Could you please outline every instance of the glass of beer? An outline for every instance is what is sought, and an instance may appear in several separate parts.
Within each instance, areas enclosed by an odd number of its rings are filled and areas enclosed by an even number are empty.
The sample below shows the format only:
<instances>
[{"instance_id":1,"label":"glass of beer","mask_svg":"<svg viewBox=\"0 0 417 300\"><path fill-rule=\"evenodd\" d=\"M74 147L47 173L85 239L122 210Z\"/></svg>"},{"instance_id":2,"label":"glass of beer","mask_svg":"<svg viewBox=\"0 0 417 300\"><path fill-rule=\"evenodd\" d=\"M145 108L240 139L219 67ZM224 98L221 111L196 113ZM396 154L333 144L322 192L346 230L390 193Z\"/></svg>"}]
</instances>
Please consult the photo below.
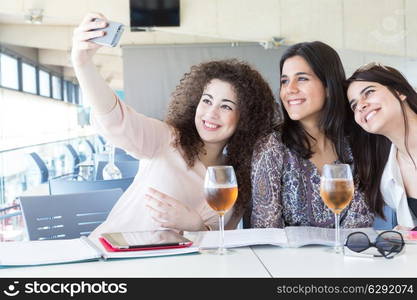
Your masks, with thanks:
<instances>
[{"instance_id":1,"label":"glass of beer","mask_svg":"<svg viewBox=\"0 0 417 300\"><path fill-rule=\"evenodd\" d=\"M320 194L327 207L333 211L335 215L335 245L334 249L336 253L342 253L342 245L340 239L340 214L345 207L348 206L352 199L354 194L354 185L351 170L349 164L326 164L323 168L321 179Z\"/></svg>"},{"instance_id":2,"label":"glass of beer","mask_svg":"<svg viewBox=\"0 0 417 300\"><path fill-rule=\"evenodd\" d=\"M215 253L221 255L228 254L228 252L224 247L224 214L231 208L232 208L237 198L238 190L237 182L234 170L232 166L211 166L207 168L204 185L204 189L206 200L209 206L219 214L219 246Z\"/></svg>"}]
</instances>

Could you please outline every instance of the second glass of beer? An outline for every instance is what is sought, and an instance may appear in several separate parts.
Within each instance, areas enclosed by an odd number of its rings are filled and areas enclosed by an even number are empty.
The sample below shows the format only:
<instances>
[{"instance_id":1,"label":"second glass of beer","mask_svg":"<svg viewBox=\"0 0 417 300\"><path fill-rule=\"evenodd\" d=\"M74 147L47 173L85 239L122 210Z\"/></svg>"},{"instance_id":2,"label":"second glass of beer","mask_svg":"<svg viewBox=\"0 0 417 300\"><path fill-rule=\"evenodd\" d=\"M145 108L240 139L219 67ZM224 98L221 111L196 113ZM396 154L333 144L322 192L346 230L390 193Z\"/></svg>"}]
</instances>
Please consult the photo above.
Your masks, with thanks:
<instances>
[{"instance_id":1,"label":"second glass of beer","mask_svg":"<svg viewBox=\"0 0 417 300\"><path fill-rule=\"evenodd\" d=\"M326 206L334 212L335 216L335 253L342 253L342 245L340 239L340 214L345 207L351 202L354 194L354 185L351 170L349 164L325 164L322 171L320 191L320 194Z\"/></svg>"},{"instance_id":2,"label":"second glass of beer","mask_svg":"<svg viewBox=\"0 0 417 300\"><path fill-rule=\"evenodd\" d=\"M232 166L211 166L207 168L204 185L204 188L206 200L209 206L219 214L219 247L215 253L222 255L229 253L224 247L224 214L231 208L232 208L237 198L238 190L237 182L234 170Z\"/></svg>"}]
</instances>

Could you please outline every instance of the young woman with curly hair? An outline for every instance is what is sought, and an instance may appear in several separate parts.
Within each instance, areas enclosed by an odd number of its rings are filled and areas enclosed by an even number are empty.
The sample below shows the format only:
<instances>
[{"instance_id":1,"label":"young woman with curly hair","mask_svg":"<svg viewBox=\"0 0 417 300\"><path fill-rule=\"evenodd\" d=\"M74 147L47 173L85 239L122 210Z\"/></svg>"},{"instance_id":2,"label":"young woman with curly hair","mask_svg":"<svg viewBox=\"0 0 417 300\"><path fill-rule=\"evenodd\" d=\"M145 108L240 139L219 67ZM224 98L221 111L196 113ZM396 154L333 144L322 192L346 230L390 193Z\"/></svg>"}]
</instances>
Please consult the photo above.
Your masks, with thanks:
<instances>
[{"instance_id":1,"label":"young woman with curly hair","mask_svg":"<svg viewBox=\"0 0 417 300\"><path fill-rule=\"evenodd\" d=\"M105 26L92 21L93 18L106 19L100 14L89 14L74 32L72 58L75 71L84 94L91 101L94 118L94 122L100 133L112 143L140 159L140 167L133 183L119 200L109 215L107 220L92 233L93 237L104 231L127 231L169 228L180 231L197 231L218 227L216 213L209 207L204 198L203 185L207 166L228 164L234 167L237 177L239 189L238 198L234 209L227 213L225 217L226 228L235 228L250 200L250 161L255 142L272 128L275 116L275 104L273 95L269 87L260 74L245 63L235 60L212 61L194 66L184 75L172 96L167 116L164 122L141 115L117 99L111 90L100 76L92 62L92 56L99 46L87 40L100 34L101 30L93 31L89 30Z\"/></svg>"},{"instance_id":2,"label":"young woman with curly hair","mask_svg":"<svg viewBox=\"0 0 417 300\"><path fill-rule=\"evenodd\" d=\"M334 213L325 205L320 195L320 178L323 165L336 162L349 164L353 162L351 147L352 141L348 138L353 123L352 112L347 104L343 86L345 75L342 63L336 51L326 44L317 41L296 44L286 50L280 60L280 99L283 106L284 119L277 131L262 139L256 147L252 165L253 207L251 221L252 227L273 227L296 226L335 227ZM340 213L341 227L372 227L374 216L365 199L364 193L355 190L354 197L349 206Z\"/></svg>"}]
</instances>

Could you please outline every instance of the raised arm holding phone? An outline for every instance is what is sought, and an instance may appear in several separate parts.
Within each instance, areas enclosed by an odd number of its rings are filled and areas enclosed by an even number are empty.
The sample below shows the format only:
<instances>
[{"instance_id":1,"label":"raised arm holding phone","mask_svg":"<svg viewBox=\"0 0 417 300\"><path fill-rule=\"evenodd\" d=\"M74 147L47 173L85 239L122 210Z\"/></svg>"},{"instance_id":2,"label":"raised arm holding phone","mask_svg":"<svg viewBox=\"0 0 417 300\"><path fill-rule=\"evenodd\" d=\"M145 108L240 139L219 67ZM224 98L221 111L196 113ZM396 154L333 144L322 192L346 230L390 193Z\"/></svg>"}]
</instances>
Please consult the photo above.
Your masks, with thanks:
<instances>
[{"instance_id":1,"label":"raised arm holding phone","mask_svg":"<svg viewBox=\"0 0 417 300\"><path fill-rule=\"evenodd\" d=\"M104 36L105 32L103 30L106 28L108 20L101 14L95 13L89 13L84 18L80 25L74 30L71 56L73 67L83 93L84 97L88 98L91 104L93 110L97 113L105 113L110 111L116 104L116 99L112 90L99 73L92 60L93 56L102 45L89 41L90 39ZM100 21L92 21L96 19L100 19ZM104 29L102 30L93 30L95 29Z\"/></svg>"},{"instance_id":2,"label":"raised arm holding phone","mask_svg":"<svg viewBox=\"0 0 417 300\"><path fill-rule=\"evenodd\" d=\"M102 36L108 19L101 14L91 13L86 16L74 32L72 58L74 68L85 98L92 104L93 123L99 132L111 142L141 160L139 170L132 184L119 200L107 218L91 235L97 237L103 232L150 230L169 228L179 231L193 231L217 228L217 215L207 204L204 198L204 178L207 166L214 165L232 165L235 169L239 185L239 197L235 206L225 217L226 228L235 228L247 207L250 196L250 163L253 147L256 140L270 131L274 124L276 115L274 97L268 85L259 73L246 63L235 59L205 62L194 66L185 74L172 94L167 115L164 121L153 119L138 113L118 99L94 66L92 58L100 46L88 40ZM98 22L94 19L105 20Z\"/></svg>"}]
</instances>

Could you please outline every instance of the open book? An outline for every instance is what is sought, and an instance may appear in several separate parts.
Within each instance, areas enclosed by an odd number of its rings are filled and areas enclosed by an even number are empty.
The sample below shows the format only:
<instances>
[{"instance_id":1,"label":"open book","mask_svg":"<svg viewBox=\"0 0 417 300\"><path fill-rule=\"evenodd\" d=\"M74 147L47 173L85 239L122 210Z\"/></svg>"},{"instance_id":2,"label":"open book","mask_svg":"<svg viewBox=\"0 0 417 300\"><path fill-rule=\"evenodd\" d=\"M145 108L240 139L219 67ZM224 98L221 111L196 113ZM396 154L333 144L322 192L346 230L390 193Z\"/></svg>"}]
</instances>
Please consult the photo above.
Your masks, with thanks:
<instances>
[{"instance_id":1,"label":"open book","mask_svg":"<svg viewBox=\"0 0 417 300\"><path fill-rule=\"evenodd\" d=\"M224 239L225 247L229 248L254 245L272 245L284 247L299 247L307 245L318 245L333 246L335 241L335 229L330 228L310 227L300 227L290 226L283 229L277 228L244 229L238 230L226 230ZM195 242L201 248L214 248L218 246L219 239L219 235L218 231L209 231L207 232L201 232ZM377 232L372 228L356 228L352 229L341 229L341 241L344 242L347 236L352 232L361 231L368 235L371 241L376 238Z\"/></svg>"},{"instance_id":2,"label":"open book","mask_svg":"<svg viewBox=\"0 0 417 300\"><path fill-rule=\"evenodd\" d=\"M174 255L189 253L198 252L198 247L194 246L174 249L135 251L121 252L111 252L107 251L103 248L98 246L86 237L76 238L78 239L58 240L34 241L7 242L0 243L0 266L22 266L52 264L76 262L97 260L102 259L133 258Z\"/></svg>"}]
</instances>

